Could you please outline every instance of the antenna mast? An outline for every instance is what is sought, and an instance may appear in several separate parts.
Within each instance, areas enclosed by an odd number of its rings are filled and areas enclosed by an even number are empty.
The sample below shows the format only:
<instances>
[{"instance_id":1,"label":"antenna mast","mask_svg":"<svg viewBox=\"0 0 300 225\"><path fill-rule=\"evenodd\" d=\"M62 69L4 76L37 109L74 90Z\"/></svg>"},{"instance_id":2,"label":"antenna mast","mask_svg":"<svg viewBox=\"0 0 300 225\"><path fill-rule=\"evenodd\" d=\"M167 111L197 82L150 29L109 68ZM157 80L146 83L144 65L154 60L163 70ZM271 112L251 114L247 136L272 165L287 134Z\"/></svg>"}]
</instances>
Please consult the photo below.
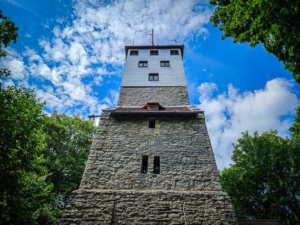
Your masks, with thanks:
<instances>
[{"instance_id":1,"label":"antenna mast","mask_svg":"<svg viewBox=\"0 0 300 225\"><path fill-rule=\"evenodd\" d=\"M152 34L150 34L152 37L152 42L151 40L152 47L154 44L154 29L152 29Z\"/></svg>"},{"instance_id":2,"label":"antenna mast","mask_svg":"<svg viewBox=\"0 0 300 225\"><path fill-rule=\"evenodd\" d=\"M135 39L131 40L125 39L124 42L125 45L134 45L136 36L136 32L135 31L134 38Z\"/></svg>"},{"instance_id":3,"label":"antenna mast","mask_svg":"<svg viewBox=\"0 0 300 225\"><path fill-rule=\"evenodd\" d=\"M134 35L133 46L135 42L136 33L136 31Z\"/></svg>"},{"instance_id":4,"label":"antenna mast","mask_svg":"<svg viewBox=\"0 0 300 225\"><path fill-rule=\"evenodd\" d=\"M177 40L175 38L173 31L172 32L175 43L176 44L177 44Z\"/></svg>"}]
</instances>

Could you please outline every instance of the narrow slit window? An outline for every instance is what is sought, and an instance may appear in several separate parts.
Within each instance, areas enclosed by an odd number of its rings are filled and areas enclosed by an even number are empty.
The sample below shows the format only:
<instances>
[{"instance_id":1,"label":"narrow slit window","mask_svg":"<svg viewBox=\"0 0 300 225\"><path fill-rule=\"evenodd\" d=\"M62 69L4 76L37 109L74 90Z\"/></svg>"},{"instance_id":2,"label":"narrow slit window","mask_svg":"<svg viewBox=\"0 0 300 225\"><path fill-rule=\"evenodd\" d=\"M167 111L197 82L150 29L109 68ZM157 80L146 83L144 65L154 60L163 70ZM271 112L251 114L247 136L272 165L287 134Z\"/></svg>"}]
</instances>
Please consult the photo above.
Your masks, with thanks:
<instances>
[{"instance_id":1,"label":"narrow slit window","mask_svg":"<svg viewBox=\"0 0 300 225\"><path fill-rule=\"evenodd\" d=\"M136 50L131 50L130 53L130 55L138 55L138 51Z\"/></svg>"},{"instance_id":2,"label":"narrow slit window","mask_svg":"<svg viewBox=\"0 0 300 225\"><path fill-rule=\"evenodd\" d=\"M160 66L163 67L170 67L170 61L160 61Z\"/></svg>"},{"instance_id":3,"label":"narrow slit window","mask_svg":"<svg viewBox=\"0 0 300 225\"><path fill-rule=\"evenodd\" d=\"M148 61L139 61L139 62L138 66L141 67L148 67Z\"/></svg>"},{"instance_id":4,"label":"narrow slit window","mask_svg":"<svg viewBox=\"0 0 300 225\"><path fill-rule=\"evenodd\" d=\"M158 50L150 50L150 55L158 55Z\"/></svg>"},{"instance_id":5,"label":"narrow slit window","mask_svg":"<svg viewBox=\"0 0 300 225\"><path fill-rule=\"evenodd\" d=\"M158 156L154 156L154 169L153 173L155 174L159 174L160 172L160 157Z\"/></svg>"},{"instance_id":6,"label":"narrow slit window","mask_svg":"<svg viewBox=\"0 0 300 225\"><path fill-rule=\"evenodd\" d=\"M173 55L179 55L179 51L177 50L170 50L170 54Z\"/></svg>"},{"instance_id":7,"label":"narrow slit window","mask_svg":"<svg viewBox=\"0 0 300 225\"><path fill-rule=\"evenodd\" d=\"M159 79L159 74L151 74L153 73L149 74L148 80L151 81L158 81Z\"/></svg>"},{"instance_id":8,"label":"narrow slit window","mask_svg":"<svg viewBox=\"0 0 300 225\"><path fill-rule=\"evenodd\" d=\"M149 128L155 128L155 119L150 119L149 122Z\"/></svg>"},{"instance_id":9,"label":"narrow slit window","mask_svg":"<svg viewBox=\"0 0 300 225\"><path fill-rule=\"evenodd\" d=\"M141 173L146 174L148 171L148 156L142 156L142 162Z\"/></svg>"}]
</instances>

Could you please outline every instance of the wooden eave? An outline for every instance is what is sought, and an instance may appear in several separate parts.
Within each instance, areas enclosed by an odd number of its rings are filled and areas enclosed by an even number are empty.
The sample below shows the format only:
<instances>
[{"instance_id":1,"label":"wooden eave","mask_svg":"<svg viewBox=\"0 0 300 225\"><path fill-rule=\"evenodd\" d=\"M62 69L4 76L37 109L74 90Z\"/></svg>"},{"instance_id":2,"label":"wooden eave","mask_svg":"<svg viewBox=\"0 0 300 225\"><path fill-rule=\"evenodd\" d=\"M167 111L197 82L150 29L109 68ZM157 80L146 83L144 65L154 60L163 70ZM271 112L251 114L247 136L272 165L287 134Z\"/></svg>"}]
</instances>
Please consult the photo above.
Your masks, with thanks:
<instances>
[{"instance_id":1,"label":"wooden eave","mask_svg":"<svg viewBox=\"0 0 300 225\"><path fill-rule=\"evenodd\" d=\"M110 112L111 117L112 116L125 115L195 115L199 113L200 112L195 112L191 110L187 107L166 107L161 109L157 111L152 111L146 110L148 109L144 107L142 108L131 108L122 107Z\"/></svg>"}]
</instances>

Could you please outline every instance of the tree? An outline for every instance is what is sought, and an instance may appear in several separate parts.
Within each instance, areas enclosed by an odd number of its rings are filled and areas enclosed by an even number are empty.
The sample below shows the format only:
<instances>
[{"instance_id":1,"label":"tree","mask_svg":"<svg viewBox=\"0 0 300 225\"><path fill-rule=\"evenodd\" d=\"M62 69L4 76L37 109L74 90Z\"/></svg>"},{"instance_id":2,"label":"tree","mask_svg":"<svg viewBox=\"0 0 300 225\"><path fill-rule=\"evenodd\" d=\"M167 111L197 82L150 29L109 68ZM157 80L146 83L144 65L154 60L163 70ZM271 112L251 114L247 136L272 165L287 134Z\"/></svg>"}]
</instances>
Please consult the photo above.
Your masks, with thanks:
<instances>
[{"instance_id":1,"label":"tree","mask_svg":"<svg viewBox=\"0 0 300 225\"><path fill-rule=\"evenodd\" d=\"M294 121L294 123L289 129L291 132L293 136L299 136L300 134L300 106L296 108L296 115Z\"/></svg>"},{"instance_id":2,"label":"tree","mask_svg":"<svg viewBox=\"0 0 300 225\"><path fill-rule=\"evenodd\" d=\"M59 206L58 202L59 198L64 204L72 191L78 188L83 172L92 140L92 137L96 129L91 122L82 120L79 116L69 117L65 115L59 115L55 112L49 117L43 114L42 109L45 103L39 103L33 91L17 86L13 86L0 89L0 192L0 224L58 224L63 208Z\"/></svg>"},{"instance_id":3,"label":"tree","mask_svg":"<svg viewBox=\"0 0 300 225\"><path fill-rule=\"evenodd\" d=\"M60 199L63 206L72 191L78 189L85 166L92 141L93 134L95 133L96 127L89 121L82 120L79 115L70 117L63 114L59 115L55 111L51 116L46 118L46 126L43 128L46 135L45 146L42 152L43 152L45 159L45 166L48 168L49 174L47 178L47 182L54 185L53 193Z\"/></svg>"},{"instance_id":4,"label":"tree","mask_svg":"<svg viewBox=\"0 0 300 225\"><path fill-rule=\"evenodd\" d=\"M18 36L17 31L18 29L12 21L7 17L3 15L1 9L0 12L0 57L4 57L6 56L6 52L2 49L5 48L12 42L16 43L16 40ZM9 76L10 72L9 70L4 68L5 69L0 69L0 76L3 75Z\"/></svg>"},{"instance_id":5,"label":"tree","mask_svg":"<svg viewBox=\"0 0 300 225\"><path fill-rule=\"evenodd\" d=\"M44 140L45 136L43 130L44 120L42 114L42 108L45 103L39 103L35 95L33 90L28 90L19 86L2 87L0 82L0 181L0 224L34 224L58 224L59 220L60 211L55 208L55 197L52 192L53 185L45 183L47 172L46 167L42 166L43 159L39 151L44 147ZM17 34L17 28L13 22L0 11L0 57L5 57L7 53L3 50L12 42L16 42ZM0 70L0 78L4 75L9 77L10 73L9 69L4 68Z\"/></svg>"},{"instance_id":6,"label":"tree","mask_svg":"<svg viewBox=\"0 0 300 225\"><path fill-rule=\"evenodd\" d=\"M300 193L300 141L299 137L285 138L278 137L276 131L271 131L259 135L257 131L252 136L247 132L243 133L242 138L238 139L237 144L233 144L234 149L232 159L234 163L229 168L225 168L221 173L221 180L224 191L231 196L238 218L275 219L279 221L283 224L300 224L300 203L299 199Z\"/></svg>"},{"instance_id":7,"label":"tree","mask_svg":"<svg viewBox=\"0 0 300 225\"><path fill-rule=\"evenodd\" d=\"M41 111L45 103L40 103L33 90L28 90L24 87L18 86L1 87L0 83L0 199L0 224L31 224L53 225L58 224L62 211L58 206L58 200L61 196L64 203L71 192L78 188L87 158L93 135L96 129L91 122L81 120L79 116L70 117L63 115L58 115L55 111L49 118ZM3 48L7 47L11 41L16 42L17 34L17 28L11 20L3 15L0 10L0 57L5 57L6 53ZM7 69L0 69L0 79L2 75L9 76L11 72Z\"/></svg>"},{"instance_id":8,"label":"tree","mask_svg":"<svg viewBox=\"0 0 300 225\"><path fill-rule=\"evenodd\" d=\"M241 42L239 43L249 42L252 47L256 46L257 44L262 43L267 52L275 55L279 61L283 62L286 69L292 72L295 80L300 84L300 18L300 0L249 0L245 1L239 0L210 0L210 4L216 7L211 19L210 19L214 26L218 26L220 24L219 30L224 32L221 38L232 37L234 42Z\"/></svg>"},{"instance_id":9,"label":"tree","mask_svg":"<svg viewBox=\"0 0 300 225\"><path fill-rule=\"evenodd\" d=\"M17 86L13 86L0 89L0 184L0 224L38 224L38 221L44 220L42 224L48 224L49 220L54 224L53 218L56 218L58 212L54 206L54 196L50 195L53 185L45 182L47 172L46 168L42 166L41 162L43 161L40 151L44 146L44 142L45 136L42 129L44 124L44 119L42 115L42 108L45 103L38 103L33 90L26 90L25 88Z\"/></svg>"}]
</instances>

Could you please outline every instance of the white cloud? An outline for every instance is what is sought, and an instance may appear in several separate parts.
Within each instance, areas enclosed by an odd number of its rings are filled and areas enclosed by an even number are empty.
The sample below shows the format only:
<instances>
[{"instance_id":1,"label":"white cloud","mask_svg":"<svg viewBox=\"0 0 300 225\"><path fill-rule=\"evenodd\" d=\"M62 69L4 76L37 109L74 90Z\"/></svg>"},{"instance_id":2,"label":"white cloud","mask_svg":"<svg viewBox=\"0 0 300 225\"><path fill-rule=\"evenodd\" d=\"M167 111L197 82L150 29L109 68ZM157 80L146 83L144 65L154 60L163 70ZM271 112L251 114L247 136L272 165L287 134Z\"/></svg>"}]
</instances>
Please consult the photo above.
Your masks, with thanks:
<instances>
[{"instance_id":1,"label":"white cloud","mask_svg":"<svg viewBox=\"0 0 300 225\"><path fill-rule=\"evenodd\" d=\"M77 18L73 22L72 26L68 26L62 29L55 27L53 31L55 37L62 41L53 40L53 49L57 52L58 48L62 48L61 42L72 48L75 42L77 45L81 44L80 50L89 53L89 57L94 57L102 63L123 64L124 60L123 48L125 39L133 39L136 32L135 44L150 44L150 32L153 27L155 31L155 42L159 41L160 44L170 43L173 39L173 34L181 43L187 40L194 37L194 35L207 34L207 30L202 25L209 23L209 18L212 12L211 8L207 5L208 1L191 0L181 1L182 0L148 1L131 0L123 1L114 1L108 5L101 5L98 1L98 7L95 7L95 2L80 0L74 6ZM74 62L74 55L71 50L69 58ZM50 40L43 40L44 43ZM45 49L50 54L49 49Z\"/></svg>"},{"instance_id":2,"label":"white cloud","mask_svg":"<svg viewBox=\"0 0 300 225\"><path fill-rule=\"evenodd\" d=\"M153 28L155 32L154 43L165 44L174 43L174 35L179 43L185 43L200 35L207 35L207 31L203 26L209 22L209 18L212 13L212 8L208 6L208 0L148 0L144 1L136 0L118 0L107 3L97 0L79 0L73 2L74 11L72 15L73 21L67 21L68 25L58 18L49 18L54 24L51 34L40 37L34 37L38 42L40 48L32 49L29 45L21 55L11 52L2 64L11 69L13 73L13 79L21 81L28 87L36 87L38 96L47 102L47 111L56 110L60 112L75 113L80 112L86 115L99 114L102 108L116 104L119 93L115 90L109 90L107 96L98 100L100 86L113 83L112 76L121 76L121 69L125 61L124 48L125 39L133 40L136 33L135 45L144 44L150 44L151 38L149 34Z\"/></svg>"},{"instance_id":3,"label":"white cloud","mask_svg":"<svg viewBox=\"0 0 300 225\"><path fill-rule=\"evenodd\" d=\"M5 68L9 68L12 74L14 74L14 79L19 81L20 80L25 79L25 66L21 56L15 51L11 48L9 47L5 49L7 56L3 58L2 56L0 59L0 61L1 67Z\"/></svg>"},{"instance_id":4,"label":"white cloud","mask_svg":"<svg viewBox=\"0 0 300 225\"><path fill-rule=\"evenodd\" d=\"M283 79L277 79L268 81L264 89L248 92L239 93L239 90L228 84L228 89L226 93L217 94L214 98L212 93L217 90L217 86L213 83L204 83L197 88L200 95L200 108L205 111L207 125L216 158L218 168L221 169L228 166L231 161L232 145L241 136L241 132L248 131L252 134L254 131L263 132L272 129L276 129L279 135L284 136L288 135L287 131L293 122L288 119L281 119L285 116L293 114L298 100L296 95L291 90L291 83Z\"/></svg>"}]
</instances>

